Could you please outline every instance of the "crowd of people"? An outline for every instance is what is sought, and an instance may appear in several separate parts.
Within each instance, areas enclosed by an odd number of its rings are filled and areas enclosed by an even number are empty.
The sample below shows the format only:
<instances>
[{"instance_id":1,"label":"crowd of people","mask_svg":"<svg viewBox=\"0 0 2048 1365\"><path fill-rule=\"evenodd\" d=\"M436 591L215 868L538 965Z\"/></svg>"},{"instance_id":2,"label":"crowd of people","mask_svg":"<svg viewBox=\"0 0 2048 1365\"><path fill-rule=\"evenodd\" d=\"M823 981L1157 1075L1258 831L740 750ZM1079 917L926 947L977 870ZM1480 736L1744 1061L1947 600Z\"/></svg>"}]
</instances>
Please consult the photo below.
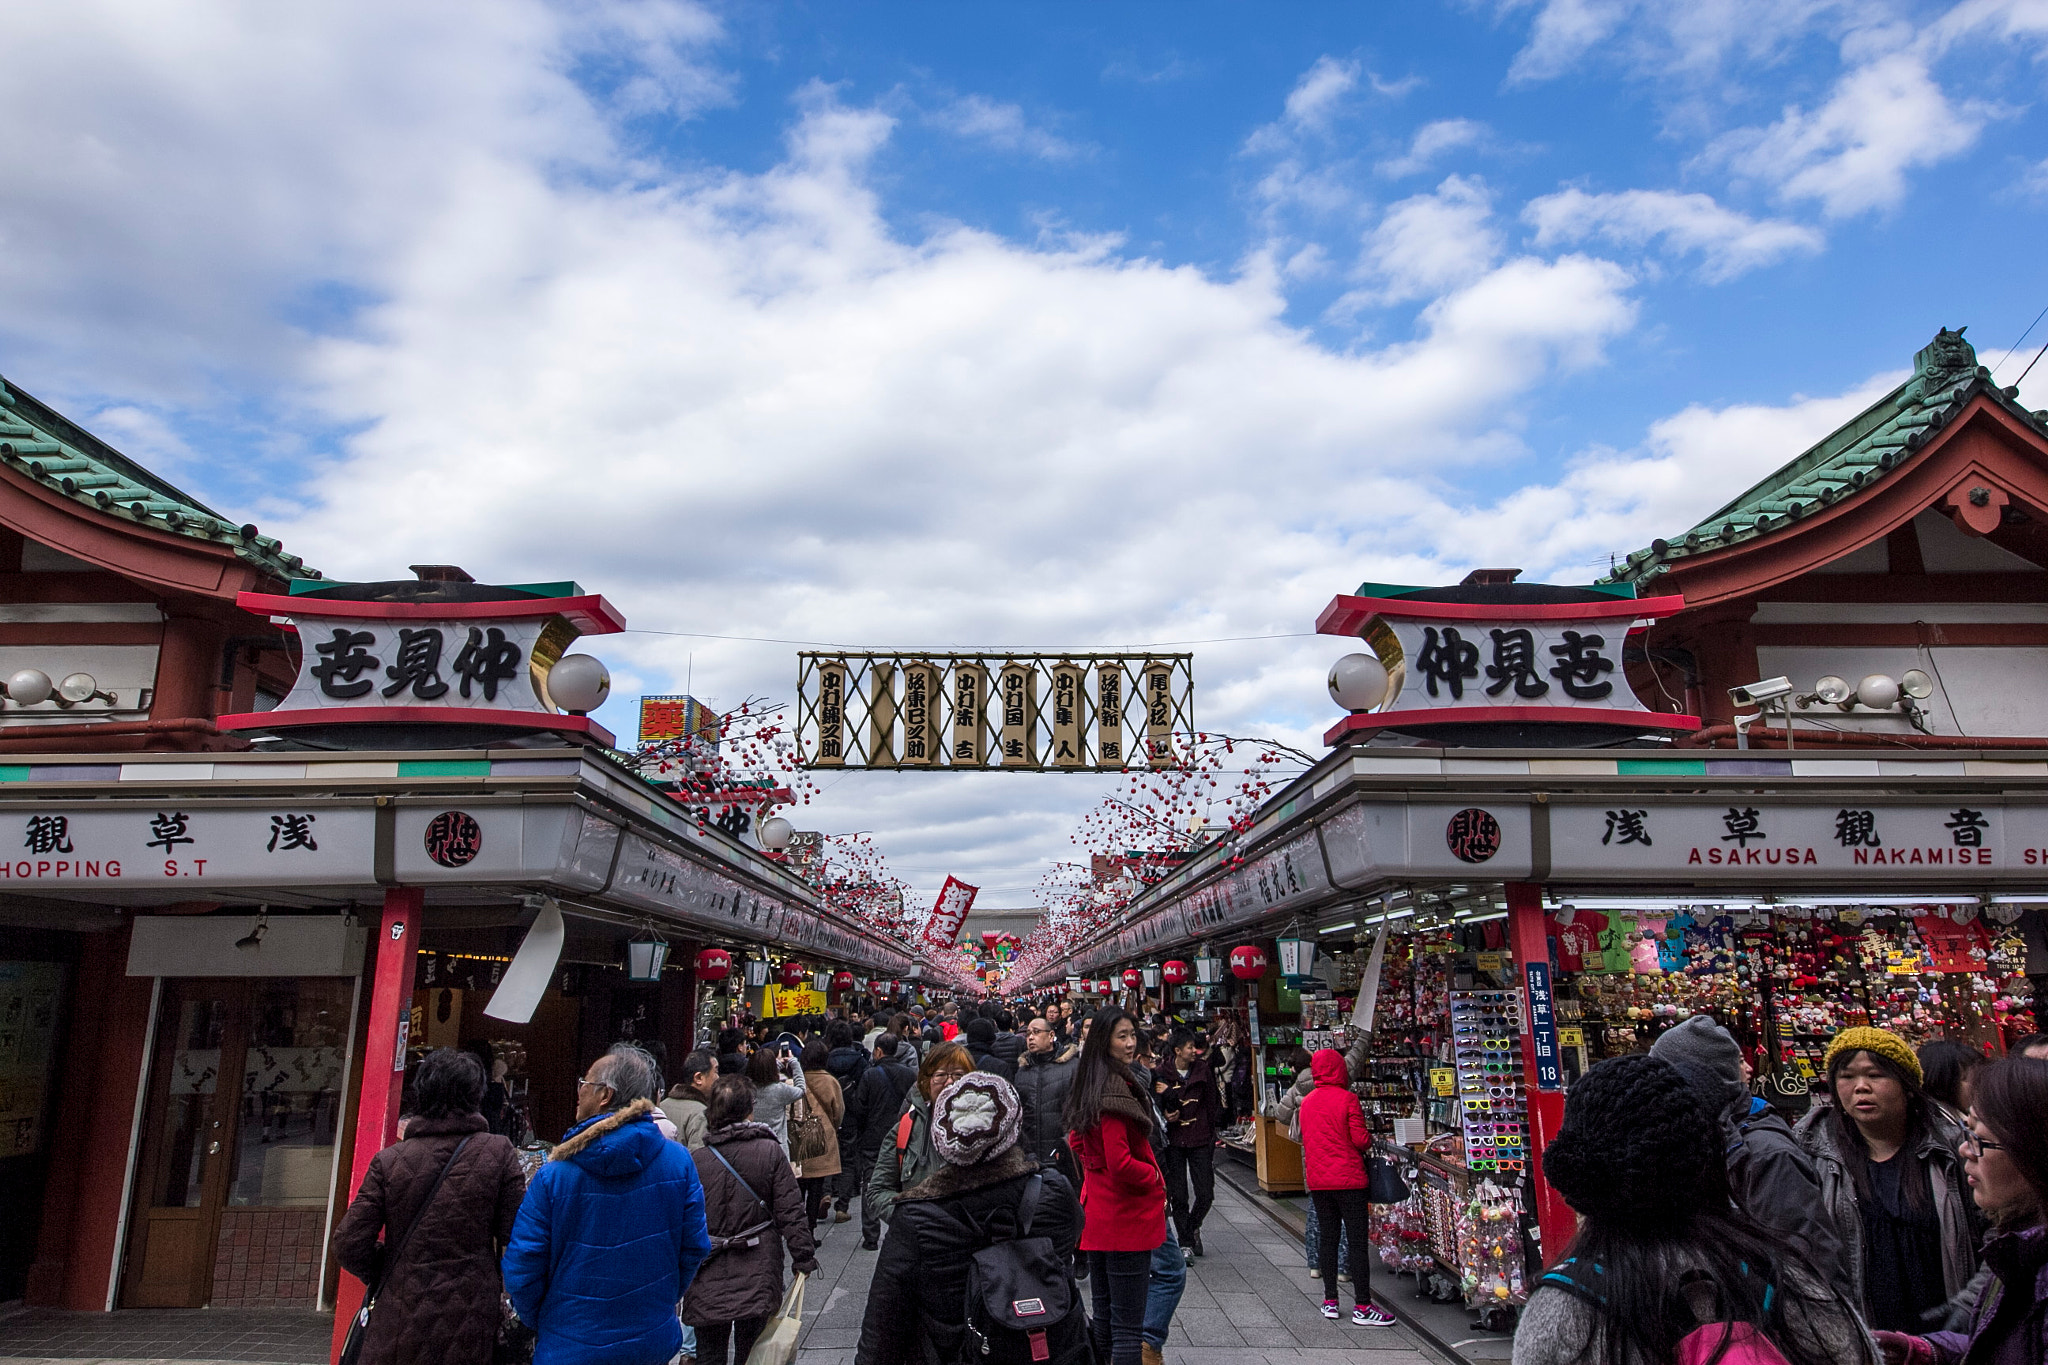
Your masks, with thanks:
<instances>
[{"instance_id":1,"label":"crowd of people","mask_svg":"<svg viewBox=\"0 0 2048 1365\"><path fill-rule=\"evenodd\" d=\"M648 1051L620 1043L578 1079L575 1123L530 1178L491 1117L493 1078L475 1053L443 1049L424 1058L409 1082L400 1142L378 1154L333 1238L339 1263L374 1288L356 1365L503 1361L530 1342L534 1365L745 1363L796 1277L815 1271L819 1228L860 1218L861 1249L877 1254L855 1365L1017 1360L1159 1365L1213 1196L1215 1135L1237 1109L1230 1085L1242 1048L1112 1008L1076 1015L1057 1004L1019 1016L995 1005L732 1027L682 1061L672 1085ZM2026 1040L2000 1061L1948 1040L1918 1049L1883 1028L1850 1028L1832 1039L1815 1103L1795 1125L1754 1094L1742 1048L1709 1017L1669 1028L1647 1052L1599 1062L1569 1089L1562 1128L1540 1155L1546 1179L1579 1216L1576 1236L1536 1282L1515 1334L1514 1365L2048 1365L2048 1036ZM1301 1144L1312 1215L1306 1254L1332 1320L1348 1281L1356 1327L1395 1321L1372 1297L1368 1129L1356 1094L1365 1045L1305 1055L1277 1114Z\"/></svg>"}]
</instances>

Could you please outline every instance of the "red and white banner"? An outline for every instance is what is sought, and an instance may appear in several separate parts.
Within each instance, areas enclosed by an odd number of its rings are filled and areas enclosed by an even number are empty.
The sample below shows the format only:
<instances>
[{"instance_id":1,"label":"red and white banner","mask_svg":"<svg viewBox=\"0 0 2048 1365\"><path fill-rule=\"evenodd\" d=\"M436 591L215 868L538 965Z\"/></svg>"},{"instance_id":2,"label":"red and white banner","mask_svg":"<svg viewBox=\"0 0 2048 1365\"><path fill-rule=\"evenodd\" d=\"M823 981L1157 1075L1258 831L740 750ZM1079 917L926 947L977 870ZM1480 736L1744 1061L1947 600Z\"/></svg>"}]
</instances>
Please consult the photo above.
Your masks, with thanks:
<instances>
[{"instance_id":1,"label":"red and white banner","mask_svg":"<svg viewBox=\"0 0 2048 1365\"><path fill-rule=\"evenodd\" d=\"M940 947L951 947L956 941L963 922L979 889L949 876L939 894L933 910L926 924L924 937L927 943Z\"/></svg>"}]
</instances>

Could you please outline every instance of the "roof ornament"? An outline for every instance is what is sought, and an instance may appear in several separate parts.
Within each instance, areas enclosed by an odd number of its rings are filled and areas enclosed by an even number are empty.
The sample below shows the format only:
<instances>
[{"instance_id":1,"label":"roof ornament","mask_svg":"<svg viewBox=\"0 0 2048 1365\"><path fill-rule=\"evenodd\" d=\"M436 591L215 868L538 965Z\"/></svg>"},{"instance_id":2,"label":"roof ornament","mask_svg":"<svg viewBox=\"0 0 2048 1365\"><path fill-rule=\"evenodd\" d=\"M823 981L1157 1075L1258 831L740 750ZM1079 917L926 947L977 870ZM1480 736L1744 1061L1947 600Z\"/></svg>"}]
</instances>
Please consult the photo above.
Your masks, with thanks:
<instances>
[{"instance_id":1,"label":"roof ornament","mask_svg":"<svg viewBox=\"0 0 2048 1365\"><path fill-rule=\"evenodd\" d=\"M1964 338L1966 327L1955 329L1942 328L1928 345L1916 353L1914 377L1900 394L1896 404L1901 409L1930 404L1945 396L1958 383L1975 377L1978 368L1975 350Z\"/></svg>"}]
</instances>

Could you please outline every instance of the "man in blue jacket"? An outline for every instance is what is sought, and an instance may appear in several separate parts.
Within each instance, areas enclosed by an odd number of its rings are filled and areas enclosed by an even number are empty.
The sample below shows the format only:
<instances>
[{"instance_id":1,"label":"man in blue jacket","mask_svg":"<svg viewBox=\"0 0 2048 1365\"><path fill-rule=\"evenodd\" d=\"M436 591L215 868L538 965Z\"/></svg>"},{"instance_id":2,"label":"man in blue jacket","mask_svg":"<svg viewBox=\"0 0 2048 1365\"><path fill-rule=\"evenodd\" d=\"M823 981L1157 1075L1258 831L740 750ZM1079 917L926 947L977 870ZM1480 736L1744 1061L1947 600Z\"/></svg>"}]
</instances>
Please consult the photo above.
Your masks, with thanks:
<instances>
[{"instance_id":1,"label":"man in blue jacket","mask_svg":"<svg viewBox=\"0 0 2048 1365\"><path fill-rule=\"evenodd\" d=\"M659 1070L645 1051L622 1043L592 1064L578 1085L577 1123L531 1179L503 1259L504 1284L522 1320L537 1331L536 1365L665 1365L684 1342L676 1307L711 1248L701 1187L693 1160L680 1144L666 1139L652 1121L654 1106L647 1097L660 1087Z\"/></svg>"}]
</instances>

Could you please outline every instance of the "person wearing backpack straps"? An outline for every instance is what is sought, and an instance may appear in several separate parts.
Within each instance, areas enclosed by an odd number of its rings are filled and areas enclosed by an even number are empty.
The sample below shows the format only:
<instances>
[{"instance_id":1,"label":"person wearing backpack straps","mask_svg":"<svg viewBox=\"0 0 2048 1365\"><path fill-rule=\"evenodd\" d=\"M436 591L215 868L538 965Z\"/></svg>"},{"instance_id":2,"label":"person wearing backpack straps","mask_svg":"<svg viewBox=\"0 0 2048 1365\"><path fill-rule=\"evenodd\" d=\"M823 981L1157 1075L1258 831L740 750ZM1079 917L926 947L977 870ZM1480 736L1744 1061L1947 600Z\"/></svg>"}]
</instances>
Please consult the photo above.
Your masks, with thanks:
<instances>
[{"instance_id":1,"label":"person wearing backpack straps","mask_svg":"<svg viewBox=\"0 0 2048 1365\"><path fill-rule=\"evenodd\" d=\"M349 1273L377 1290L361 1342L358 1365L484 1365L490 1359L502 1317L497 1247L509 1238L526 1185L510 1141L492 1133L479 1109L487 1079L477 1056L443 1047L421 1061L415 1081L414 1109L403 1140L378 1152L332 1238L336 1261Z\"/></svg>"},{"instance_id":2,"label":"person wearing backpack straps","mask_svg":"<svg viewBox=\"0 0 2048 1365\"><path fill-rule=\"evenodd\" d=\"M1878 1365L1878 1350L1855 1308L1786 1238L1768 1231L1732 1204L1717 1128L1684 1075L1663 1060L1640 1054L1607 1059L1589 1070L1568 1092L1562 1127L1541 1155L1545 1177L1580 1216L1579 1229L1564 1254L1534 1285L1513 1339L1513 1365L1704 1365L1720 1351L1720 1365Z\"/></svg>"},{"instance_id":3,"label":"person wearing backpack straps","mask_svg":"<svg viewBox=\"0 0 2048 1365\"><path fill-rule=\"evenodd\" d=\"M939 1164L929 1176L900 1193L869 1291L854 1365L957 1365L1077 1365L1090 1357L1085 1310L1069 1269L1081 1233L1082 1215L1073 1189L1058 1171L1044 1166L1019 1142L1023 1105L1013 1086L997 1074L976 1071L951 1082L934 1102L930 1132Z\"/></svg>"},{"instance_id":4,"label":"person wearing backpack straps","mask_svg":"<svg viewBox=\"0 0 2048 1365\"><path fill-rule=\"evenodd\" d=\"M757 1098L752 1082L745 1076L728 1076L715 1082L707 1109L706 1145L691 1154L703 1186L712 1250L682 1301L681 1320L696 1329L698 1365L726 1365L728 1342L736 1365L744 1365L756 1339L782 1302L784 1249L795 1273L807 1275L818 1270L814 1239L791 1165L770 1127L752 1120Z\"/></svg>"}]
</instances>

